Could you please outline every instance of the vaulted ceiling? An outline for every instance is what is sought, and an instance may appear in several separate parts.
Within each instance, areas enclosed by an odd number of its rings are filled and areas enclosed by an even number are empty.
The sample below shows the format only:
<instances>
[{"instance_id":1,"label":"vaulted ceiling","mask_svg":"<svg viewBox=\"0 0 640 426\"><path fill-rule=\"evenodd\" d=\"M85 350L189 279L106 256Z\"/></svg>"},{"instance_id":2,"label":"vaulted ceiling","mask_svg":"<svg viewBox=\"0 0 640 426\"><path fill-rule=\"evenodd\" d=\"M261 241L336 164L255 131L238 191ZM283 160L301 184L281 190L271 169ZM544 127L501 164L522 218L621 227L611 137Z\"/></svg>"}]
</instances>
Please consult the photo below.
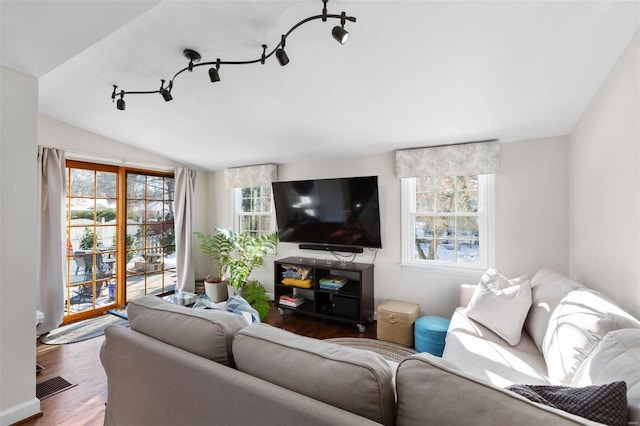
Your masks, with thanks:
<instances>
[{"instance_id":1,"label":"vaulted ceiling","mask_svg":"<svg viewBox=\"0 0 640 426\"><path fill-rule=\"evenodd\" d=\"M329 13L357 16L357 23L346 22L350 37L344 46L333 40L330 29L339 22L314 21L300 27L287 39L286 50L291 62L282 68L273 56L264 65L220 66L221 81L211 84L205 66L176 78L170 103L158 95L126 95L126 111L118 111L110 96L114 85L126 91L158 90L161 79L168 80L189 62L181 55L184 48L196 49L206 61L259 59L263 43L275 48L282 34L302 19L322 12L321 0L285 1L63 1L59 0L25 1L1 0L1 61L4 66L39 78L39 113L72 125L205 170L271 162L284 163L389 152L396 149L491 138L508 141L569 134L588 103L639 26L640 5L639 1L328 1Z\"/></svg>"}]
</instances>

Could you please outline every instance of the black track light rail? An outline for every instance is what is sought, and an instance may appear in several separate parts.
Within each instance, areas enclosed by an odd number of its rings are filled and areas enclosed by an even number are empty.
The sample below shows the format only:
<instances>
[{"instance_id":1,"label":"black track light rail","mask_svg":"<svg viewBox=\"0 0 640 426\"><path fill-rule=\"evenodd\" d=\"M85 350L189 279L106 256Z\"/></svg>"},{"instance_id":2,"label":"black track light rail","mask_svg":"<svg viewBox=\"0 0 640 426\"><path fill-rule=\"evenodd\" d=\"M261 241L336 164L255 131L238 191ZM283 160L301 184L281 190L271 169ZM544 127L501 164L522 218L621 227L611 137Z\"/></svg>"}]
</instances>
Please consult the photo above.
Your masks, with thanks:
<instances>
[{"instance_id":1,"label":"black track light rail","mask_svg":"<svg viewBox=\"0 0 640 426\"><path fill-rule=\"evenodd\" d=\"M343 29L346 21L356 22L356 17L348 16L343 12L340 14L328 14L326 8L328 0L322 0L323 4L322 14L308 17L302 20L289 29L286 33L282 35L281 40L269 53L266 53L267 45L263 43L262 47L263 51L261 56L257 59L242 61L226 61L218 58L214 61L200 62L200 56L196 51L189 49L184 49L184 55L189 60L189 64L175 73L165 88L165 80L161 80L161 85L160 89L145 91L117 91L117 85L113 85L113 91L111 95L112 102L115 102L117 96L119 96L118 105L118 109L124 110L124 96L138 94L162 94L166 101L172 100L171 93L174 81L179 75L186 71L192 72L194 68L205 66L215 66L216 71L223 65L234 65L263 64L280 49L284 49L286 40L292 32L301 26L311 21L320 19L325 22L329 19L339 19ZM282 62L281 65L286 65ZM339 42L344 43L344 41Z\"/></svg>"}]
</instances>

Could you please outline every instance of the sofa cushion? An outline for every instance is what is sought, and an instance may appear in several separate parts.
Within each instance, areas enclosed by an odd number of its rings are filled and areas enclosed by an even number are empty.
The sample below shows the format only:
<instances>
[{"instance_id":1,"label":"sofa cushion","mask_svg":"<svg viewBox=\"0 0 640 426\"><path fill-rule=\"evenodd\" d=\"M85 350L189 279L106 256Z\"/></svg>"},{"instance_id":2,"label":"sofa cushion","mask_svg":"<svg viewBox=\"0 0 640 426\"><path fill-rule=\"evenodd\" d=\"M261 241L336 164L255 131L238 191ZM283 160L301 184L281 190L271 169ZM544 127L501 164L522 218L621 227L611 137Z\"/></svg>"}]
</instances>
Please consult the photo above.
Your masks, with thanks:
<instances>
[{"instance_id":1,"label":"sofa cushion","mask_svg":"<svg viewBox=\"0 0 640 426\"><path fill-rule=\"evenodd\" d=\"M554 407L596 422L612 426L626 426L628 417L627 410L626 385L622 380L611 384L580 387L554 386L546 385L512 385L506 389L519 394L532 401Z\"/></svg>"},{"instance_id":2,"label":"sofa cushion","mask_svg":"<svg viewBox=\"0 0 640 426\"><path fill-rule=\"evenodd\" d=\"M544 358L526 331L522 333L520 341L517 346L511 346L496 334L480 324L468 318L465 314L467 308L457 308L453 315L447 334L443 358L453 363L469 374L489 382L496 386L505 387L515 383L548 384L546 376L547 372Z\"/></svg>"},{"instance_id":3,"label":"sofa cushion","mask_svg":"<svg viewBox=\"0 0 640 426\"><path fill-rule=\"evenodd\" d=\"M239 330L246 326L247 322L241 317L233 313L216 310L193 309L173 304L155 296L146 295L133 299L128 304L127 310L130 327L134 330L161 341L225 365L233 366L233 360L231 346L233 335Z\"/></svg>"},{"instance_id":4,"label":"sofa cushion","mask_svg":"<svg viewBox=\"0 0 640 426\"><path fill-rule=\"evenodd\" d=\"M253 324L238 332L234 338L233 347L234 359L239 370L278 385L386 425L393 425L394 419L395 393L392 379L393 373L386 361L379 355L370 351L355 349L311 338L300 336L281 329L264 324Z\"/></svg>"},{"instance_id":5,"label":"sofa cushion","mask_svg":"<svg viewBox=\"0 0 640 426\"><path fill-rule=\"evenodd\" d=\"M508 280L494 269L490 269L482 277L474 292L467 309L467 316L490 329L512 346L517 345L520 340L521 332L528 312L531 306L531 292L530 283L526 276Z\"/></svg>"},{"instance_id":6,"label":"sofa cushion","mask_svg":"<svg viewBox=\"0 0 640 426\"><path fill-rule=\"evenodd\" d=\"M552 383L560 385L569 385L575 373L582 363L601 341L607 332L623 328L640 328L640 322L624 311L599 292L583 288L571 292L563 298L555 309L550 319L543 343L543 352L548 369L549 378Z\"/></svg>"},{"instance_id":7,"label":"sofa cushion","mask_svg":"<svg viewBox=\"0 0 640 426\"><path fill-rule=\"evenodd\" d=\"M629 408L629 424L640 424L640 329L621 329L607 333L600 343L578 369L571 382L571 386L578 386L599 385L621 380L626 382L627 388L627 397Z\"/></svg>"},{"instance_id":8,"label":"sofa cushion","mask_svg":"<svg viewBox=\"0 0 640 426\"><path fill-rule=\"evenodd\" d=\"M582 284L575 282L564 276L550 269L542 269L531 279L532 295L532 305L525 323L525 327L541 353L543 350L543 342L551 316L558 303L570 292L579 288L583 288Z\"/></svg>"}]
</instances>

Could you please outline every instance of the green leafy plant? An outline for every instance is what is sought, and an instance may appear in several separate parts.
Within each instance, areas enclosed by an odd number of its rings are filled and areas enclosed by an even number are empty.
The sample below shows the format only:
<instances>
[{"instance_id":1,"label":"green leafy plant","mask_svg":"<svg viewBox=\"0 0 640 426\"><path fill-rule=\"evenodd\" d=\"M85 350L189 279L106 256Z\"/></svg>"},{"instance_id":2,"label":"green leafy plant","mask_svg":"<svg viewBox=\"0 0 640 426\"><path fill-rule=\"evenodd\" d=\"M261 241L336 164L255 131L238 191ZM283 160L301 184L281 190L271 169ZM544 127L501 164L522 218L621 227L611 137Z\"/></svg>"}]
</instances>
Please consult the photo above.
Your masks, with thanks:
<instances>
[{"instance_id":1,"label":"green leafy plant","mask_svg":"<svg viewBox=\"0 0 640 426\"><path fill-rule=\"evenodd\" d=\"M266 294L266 290L265 289L260 282L256 280L252 280L245 286L244 290L244 294L245 298L250 305L258 312L261 320L265 318L269 312L271 307L269 304L270 300Z\"/></svg>"},{"instance_id":2,"label":"green leafy plant","mask_svg":"<svg viewBox=\"0 0 640 426\"><path fill-rule=\"evenodd\" d=\"M95 232L91 229L87 227L83 229L83 233L80 240L79 247L82 250L91 250L102 245L102 241L100 236L94 233Z\"/></svg>"},{"instance_id":3,"label":"green leafy plant","mask_svg":"<svg viewBox=\"0 0 640 426\"><path fill-rule=\"evenodd\" d=\"M217 229L211 234L206 234L199 232L193 233L202 240L200 247L203 253L209 257L212 263L213 273L209 278L210 282L222 282L228 266L227 264L222 262L222 259L229 257L230 254L233 248L233 242L223 230Z\"/></svg>"},{"instance_id":4,"label":"green leafy plant","mask_svg":"<svg viewBox=\"0 0 640 426\"><path fill-rule=\"evenodd\" d=\"M278 234L274 232L270 234L259 236L254 235L247 231L236 233L230 230L224 230L220 229L219 232L225 236L227 243L231 243L231 250L223 252L219 263L223 269L229 271L229 282L238 292L242 289L251 273L255 268L261 266L264 261L264 257L269 250L275 250L278 243Z\"/></svg>"}]
</instances>

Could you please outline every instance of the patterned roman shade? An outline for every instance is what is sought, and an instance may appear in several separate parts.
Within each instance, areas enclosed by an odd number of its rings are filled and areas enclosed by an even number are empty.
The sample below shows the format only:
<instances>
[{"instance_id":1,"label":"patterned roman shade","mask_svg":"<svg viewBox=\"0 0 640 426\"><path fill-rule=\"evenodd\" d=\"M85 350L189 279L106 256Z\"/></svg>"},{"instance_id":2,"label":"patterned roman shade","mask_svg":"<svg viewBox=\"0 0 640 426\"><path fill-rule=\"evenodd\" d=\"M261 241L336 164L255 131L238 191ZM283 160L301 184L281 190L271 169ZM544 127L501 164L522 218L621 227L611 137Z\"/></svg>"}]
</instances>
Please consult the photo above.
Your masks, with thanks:
<instances>
[{"instance_id":1,"label":"patterned roman shade","mask_svg":"<svg viewBox=\"0 0 640 426\"><path fill-rule=\"evenodd\" d=\"M225 186L227 189L248 187L271 186L272 182L277 180L277 165L273 164L265 164L263 165L259 165L242 167L226 169L224 172Z\"/></svg>"},{"instance_id":2,"label":"patterned roman shade","mask_svg":"<svg viewBox=\"0 0 640 426\"><path fill-rule=\"evenodd\" d=\"M478 142L423 148L400 150L396 151L396 173L398 178L405 178L427 176L468 176L482 174L496 174L499 168L500 158L500 145L496 140L487 142Z\"/></svg>"}]
</instances>

